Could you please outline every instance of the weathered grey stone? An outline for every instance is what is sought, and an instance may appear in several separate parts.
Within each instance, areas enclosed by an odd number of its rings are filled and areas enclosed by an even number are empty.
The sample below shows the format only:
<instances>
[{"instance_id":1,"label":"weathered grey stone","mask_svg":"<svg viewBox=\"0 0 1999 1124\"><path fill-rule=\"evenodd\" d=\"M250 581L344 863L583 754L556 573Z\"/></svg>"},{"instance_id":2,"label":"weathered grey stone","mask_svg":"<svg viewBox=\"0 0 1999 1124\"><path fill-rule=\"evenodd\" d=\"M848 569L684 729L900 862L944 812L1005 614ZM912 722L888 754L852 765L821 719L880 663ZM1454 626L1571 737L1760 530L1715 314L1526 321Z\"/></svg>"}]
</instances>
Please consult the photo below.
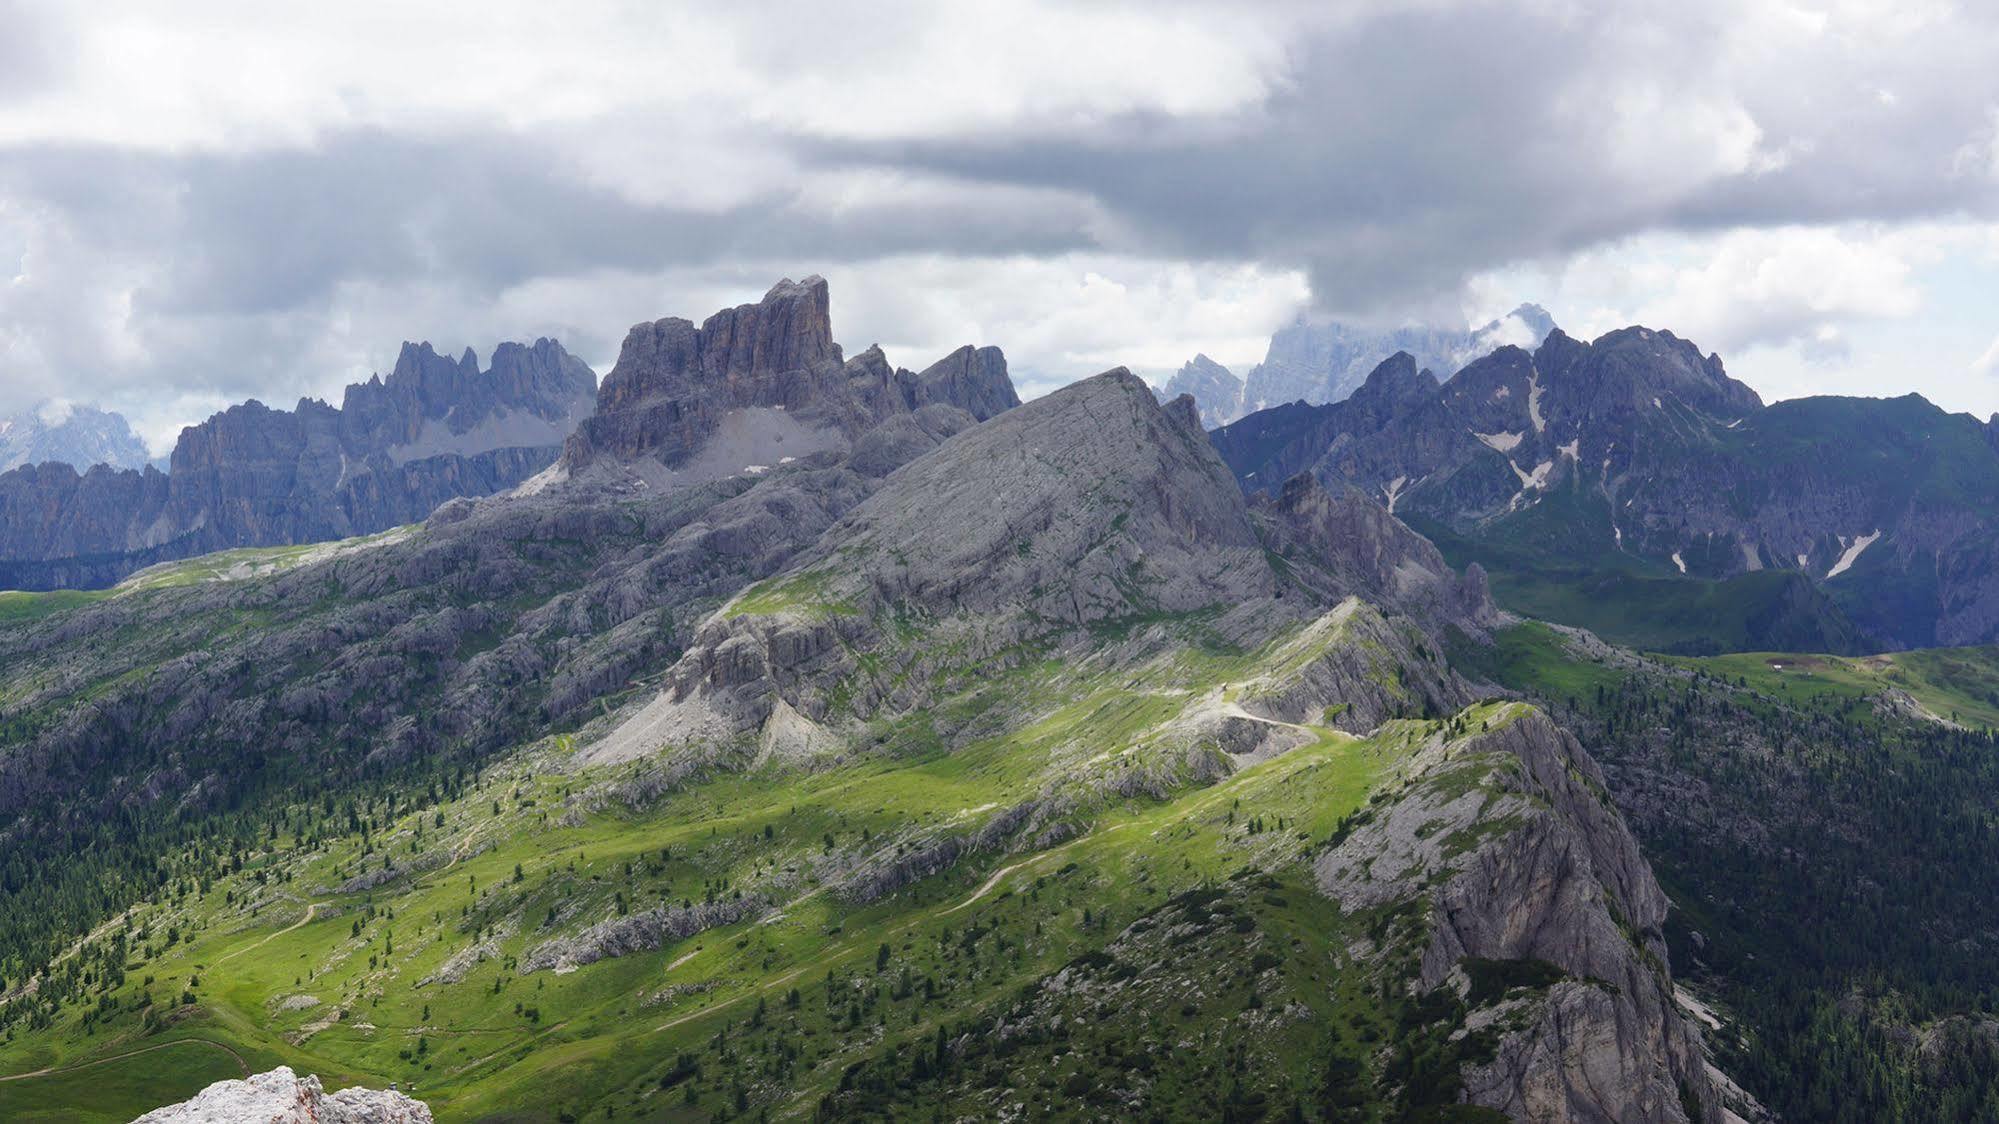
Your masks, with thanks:
<instances>
[{"instance_id":1,"label":"weathered grey stone","mask_svg":"<svg viewBox=\"0 0 1999 1124\"><path fill-rule=\"evenodd\" d=\"M433 1116L426 1105L398 1092L352 1088L326 1094L317 1075L298 1076L288 1067L281 1067L246 1079L216 1082L188 1101L151 1111L138 1118L133 1124L431 1124Z\"/></svg>"}]
</instances>

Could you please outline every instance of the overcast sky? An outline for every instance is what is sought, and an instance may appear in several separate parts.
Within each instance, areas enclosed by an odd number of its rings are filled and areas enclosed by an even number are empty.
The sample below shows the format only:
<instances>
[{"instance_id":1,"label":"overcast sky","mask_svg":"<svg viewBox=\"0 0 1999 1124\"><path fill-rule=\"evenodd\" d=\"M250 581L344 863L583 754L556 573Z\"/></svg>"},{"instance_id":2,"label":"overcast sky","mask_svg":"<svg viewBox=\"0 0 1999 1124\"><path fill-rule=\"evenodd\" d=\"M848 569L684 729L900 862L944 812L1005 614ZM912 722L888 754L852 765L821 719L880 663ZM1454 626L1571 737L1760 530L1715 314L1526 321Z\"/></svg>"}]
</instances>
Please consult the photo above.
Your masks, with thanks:
<instances>
[{"instance_id":1,"label":"overcast sky","mask_svg":"<svg viewBox=\"0 0 1999 1124\"><path fill-rule=\"evenodd\" d=\"M1375 321L1481 322L1523 300L1539 300L1574 335L1640 322L1692 338L1766 395L1922 393L1955 410L1999 411L1999 5L1928 0L1356 0L1302 4L762 3L173 4L0 2L0 414L51 395L123 410L162 452L181 425L246 396L285 406L388 367L405 337L453 349L552 334L604 373L631 323L752 300L781 275L830 278L835 332L851 353L876 341L913 368L964 342L1001 345L1030 393L1121 363L1159 379L1198 350L1246 371L1275 327L1298 314Z\"/></svg>"}]
</instances>

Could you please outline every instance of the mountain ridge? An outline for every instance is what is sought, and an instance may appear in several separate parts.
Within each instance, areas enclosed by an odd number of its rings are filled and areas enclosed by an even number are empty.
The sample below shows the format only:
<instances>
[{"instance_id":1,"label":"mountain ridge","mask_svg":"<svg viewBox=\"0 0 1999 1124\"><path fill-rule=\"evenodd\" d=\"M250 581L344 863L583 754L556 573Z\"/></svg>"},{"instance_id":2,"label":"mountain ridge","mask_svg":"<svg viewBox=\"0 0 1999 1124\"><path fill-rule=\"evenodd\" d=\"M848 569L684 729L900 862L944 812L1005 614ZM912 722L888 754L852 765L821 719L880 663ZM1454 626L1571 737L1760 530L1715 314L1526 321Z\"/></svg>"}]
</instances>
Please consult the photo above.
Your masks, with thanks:
<instances>
[{"instance_id":1,"label":"mountain ridge","mask_svg":"<svg viewBox=\"0 0 1999 1124\"><path fill-rule=\"evenodd\" d=\"M1828 651L1970 643L1999 637L1999 590L1992 585L1992 537L1979 529L1998 512L1999 466L1986 425L1912 399L1797 399L1766 405L1710 355L1670 333L1631 326L1585 344L1555 330L1535 353L1503 347L1431 389L1410 381L1407 357L1385 362L1347 403L1270 410L1216 431L1215 442L1247 488L1266 491L1296 471L1351 482L1416 523L1460 562L1477 558L1543 614L1575 611L1579 584L1700 578L1773 607L1783 597L1816 623ZM1797 591L1755 575L1795 571ZM1773 636L1751 646L1786 647Z\"/></svg>"},{"instance_id":2,"label":"mountain ridge","mask_svg":"<svg viewBox=\"0 0 1999 1124\"><path fill-rule=\"evenodd\" d=\"M469 349L457 362L439 355L427 344L405 344L390 375L348 387L341 408L308 397L290 411L274 410L252 398L182 431L166 473L95 466L83 473L63 464L28 465L0 476L0 587L33 589L105 587L146 566L232 547L285 545L342 538L421 520L445 500L509 488L548 466L574 421L594 400L595 374L550 339L531 345L501 344L483 373Z\"/></svg>"}]
</instances>

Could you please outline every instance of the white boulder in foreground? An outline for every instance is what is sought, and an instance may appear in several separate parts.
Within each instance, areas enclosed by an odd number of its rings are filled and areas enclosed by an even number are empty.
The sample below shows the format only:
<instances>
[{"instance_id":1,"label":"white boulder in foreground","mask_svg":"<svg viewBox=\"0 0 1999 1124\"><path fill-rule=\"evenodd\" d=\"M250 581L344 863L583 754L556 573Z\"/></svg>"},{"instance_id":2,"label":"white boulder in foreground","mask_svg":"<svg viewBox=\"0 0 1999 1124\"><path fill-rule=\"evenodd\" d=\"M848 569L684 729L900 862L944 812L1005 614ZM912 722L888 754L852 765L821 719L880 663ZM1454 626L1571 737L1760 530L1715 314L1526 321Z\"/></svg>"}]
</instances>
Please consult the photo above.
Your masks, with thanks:
<instances>
[{"instance_id":1,"label":"white boulder in foreground","mask_svg":"<svg viewBox=\"0 0 1999 1124\"><path fill-rule=\"evenodd\" d=\"M326 1095L317 1076L297 1077L290 1068L282 1067L242 1080L230 1080L213 1083L189 1101L151 1111L132 1124L433 1124L432 1114L424 1104L398 1092L353 1088Z\"/></svg>"}]
</instances>

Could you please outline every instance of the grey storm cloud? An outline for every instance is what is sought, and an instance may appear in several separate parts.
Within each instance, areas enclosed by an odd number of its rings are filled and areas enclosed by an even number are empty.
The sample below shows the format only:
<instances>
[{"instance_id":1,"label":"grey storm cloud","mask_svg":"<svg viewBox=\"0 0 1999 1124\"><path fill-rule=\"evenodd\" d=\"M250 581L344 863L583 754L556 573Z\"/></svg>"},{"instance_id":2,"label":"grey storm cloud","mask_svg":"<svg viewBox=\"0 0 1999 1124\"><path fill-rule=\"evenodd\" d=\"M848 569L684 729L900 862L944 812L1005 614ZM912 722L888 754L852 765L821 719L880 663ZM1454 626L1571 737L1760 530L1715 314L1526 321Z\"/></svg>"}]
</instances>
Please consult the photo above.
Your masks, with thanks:
<instances>
[{"instance_id":1,"label":"grey storm cloud","mask_svg":"<svg viewBox=\"0 0 1999 1124\"><path fill-rule=\"evenodd\" d=\"M525 125L473 114L358 124L332 119L288 138L149 146L114 139L0 134L0 283L17 256L16 286L0 285L0 411L55 390L162 396L169 388L282 399L356 357L328 347L386 319L355 292L393 292L414 309L464 317L536 282L750 267L789 271L920 254L962 261L1104 253L1132 260L1303 271L1321 311L1351 317L1458 313L1469 279L1515 263L1547 262L1642 235L1862 221L1899 222L1999 215L1998 12L1961 7L1897 35L1866 35L1898 9L1848 0L1817 16L1805 5L1761 5L1757 19L1802 20L1803 29L1743 27L1743 4L1434 0L1428 3L1246 8L1241 20L1283 40L1254 96L1169 111L1170 98L1113 98L1088 111L1041 107L1030 87L995 95L1003 110L951 125L880 129L730 106L720 95L652 111L637 102ZM0 108L62 81L72 28L0 0ZM633 315L702 314L701 308L637 308L628 300L601 322L526 325L575 328L570 342L600 358ZM1815 313L1795 305L1772 313L1771 340L1810 335ZM825 63L811 50L747 53L773 74ZM903 27L864 60L882 69L926 41ZM449 334L458 324L414 326L399 315L397 330ZM672 186L694 180L718 190L682 199ZM913 86L894 97L916 102L943 91ZM1837 9L1869 10L1855 33Z\"/></svg>"},{"instance_id":2,"label":"grey storm cloud","mask_svg":"<svg viewBox=\"0 0 1999 1124\"><path fill-rule=\"evenodd\" d=\"M970 178L1081 192L1101 202L1139 249L1158 254L1285 261L1309 269L1316 300L1330 312L1357 315L1455 295L1467 276L1520 259L1560 255L1647 231L1999 214L1999 177L1964 158L1993 137L1999 78L1987 52L1999 15L1968 13L1981 35L1940 27L1921 67L1879 69L1900 92L1860 84L1842 71L1815 76L1814 59L1738 84L1714 65L1718 26L1689 14L1684 36L1623 36L1616 20L1534 19L1500 5L1405 10L1296 46L1289 81L1268 101L1225 119L1184 121L1137 113L1076 134L817 147L822 158L882 161ZM1706 159L1733 141L1716 130L1757 129L1741 168L1687 167L1682 152ZM1702 100L1719 94L1742 100L1710 109Z\"/></svg>"},{"instance_id":3,"label":"grey storm cloud","mask_svg":"<svg viewBox=\"0 0 1999 1124\"><path fill-rule=\"evenodd\" d=\"M649 204L587 182L518 136L474 135L416 139L372 131L332 136L308 150L184 156L68 147L11 153L0 168L0 188L55 208L93 234L108 254L134 254L158 260L164 269L142 298L148 310L176 314L273 312L323 297L340 282L441 278L489 293L540 276L594 269L639 269L751 259L840 259L939 249L962 253L1051 253L1088 244L1082 212L1004 214L943 199L927 208L903 206L830 216L799 207L799 189L776 191L717 212Z\"/></svg>"}]
</instances>

